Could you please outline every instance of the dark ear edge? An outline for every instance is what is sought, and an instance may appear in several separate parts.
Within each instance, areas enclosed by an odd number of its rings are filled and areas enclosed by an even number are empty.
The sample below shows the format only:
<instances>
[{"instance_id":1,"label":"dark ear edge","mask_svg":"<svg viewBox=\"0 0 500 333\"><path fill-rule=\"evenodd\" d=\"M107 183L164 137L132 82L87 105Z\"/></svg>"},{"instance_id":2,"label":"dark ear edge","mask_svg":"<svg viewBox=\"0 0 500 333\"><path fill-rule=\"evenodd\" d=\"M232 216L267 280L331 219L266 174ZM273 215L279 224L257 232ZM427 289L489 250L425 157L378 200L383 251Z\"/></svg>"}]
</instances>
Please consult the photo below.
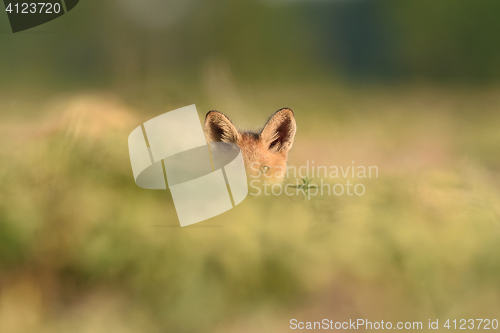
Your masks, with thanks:
<instances>
[{"instance_id":1,"label":"dark ear edge","mask_svg":"<svg viewBox=\"0 0 500 333\"><path fill-rule=\"evenodd\" d=\"M274 113L269 119L260 133L261 139L268 147L268 149L278 152L283 152L287 153L292 147L296 130L296 125L294 113L290 108L282 108Z\"/></svg>"},{"instance_id":2,"label":"dark ear edge","mask_svg":"<svg viewBox=\"0 0 500 333\"><path fill-rule=\"evenodd\" d=\"M220 112L215 110L211 110L206 114L204 126L204 131L207 142L221 142L238 143L240 135L236 128L226 115Z\"/></svg>"}]
</instances>

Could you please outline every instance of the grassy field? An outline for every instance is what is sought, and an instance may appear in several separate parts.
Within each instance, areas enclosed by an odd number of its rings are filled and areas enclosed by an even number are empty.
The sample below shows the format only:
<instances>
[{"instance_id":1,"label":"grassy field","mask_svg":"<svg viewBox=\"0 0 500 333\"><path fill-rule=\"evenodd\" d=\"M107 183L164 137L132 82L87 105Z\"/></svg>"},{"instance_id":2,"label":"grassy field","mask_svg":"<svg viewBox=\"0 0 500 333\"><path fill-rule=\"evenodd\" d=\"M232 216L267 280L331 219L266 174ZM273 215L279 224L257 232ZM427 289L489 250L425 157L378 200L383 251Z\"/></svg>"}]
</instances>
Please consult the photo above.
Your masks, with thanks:
<instances>
[{"instance_id":1,"label":"grassy field","mask_svg":"<svg viewBox=\"0 0 500 333\"><path fill-rule=\"evenodd\" d=\"M152 116L189 104L193 100L147 110L109 93L97 92L54 97L42 105L11 105L0 121L0 291L0 332L288 332L290 318L302 321L365 319L373 321L422 321L426 331L428 320L483 318L497 319L500 308L500 87L431 87L424 85L376 88L370 87L347 88L333 83L282 88L268 87L237 87L219 77L200 86L204 97L196 102L201 120L207 111L215 108L229 115L235 123L249 128L261 126L272 112L285 106L295 110L298 130L288 163L297 167L312 161L319 166L378 166L378 176L367 179L326 179L329 183L362 182L367 190L363 196L317 196L305 201L303 196L250 196L233 210L201 223L180 229L169 192L144 190L134 184L126 140L131 130Z\"/></svg>"}]
</instances>

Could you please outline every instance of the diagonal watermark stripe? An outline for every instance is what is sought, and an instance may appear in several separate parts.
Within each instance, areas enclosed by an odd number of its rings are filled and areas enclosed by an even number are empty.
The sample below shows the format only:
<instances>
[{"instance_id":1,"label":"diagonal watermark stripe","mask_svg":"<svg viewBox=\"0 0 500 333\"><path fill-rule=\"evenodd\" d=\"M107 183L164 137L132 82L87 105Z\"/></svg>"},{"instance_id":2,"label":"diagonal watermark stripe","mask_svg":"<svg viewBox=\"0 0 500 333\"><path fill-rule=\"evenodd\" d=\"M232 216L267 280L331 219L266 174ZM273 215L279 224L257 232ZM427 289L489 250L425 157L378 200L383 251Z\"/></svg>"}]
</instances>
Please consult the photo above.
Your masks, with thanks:
<instances>
[{"instance_id":1,"label":"diagonal watermark stripe","mask_svg":"<svg viewBox=\"0 0 500 333\"><path fill-rule=\"evenodd\" d=\"M197 223L220 214L239 204L248 194L248 186L242 154L237 144L217 142L207 144L198 116L195 105L190 105L158 116L146 122L132 131L128 140L130 157L134 178L138 186L148 189L166 189L167 183L170 190L181 226Z\"/></svg>"}]
</instances>

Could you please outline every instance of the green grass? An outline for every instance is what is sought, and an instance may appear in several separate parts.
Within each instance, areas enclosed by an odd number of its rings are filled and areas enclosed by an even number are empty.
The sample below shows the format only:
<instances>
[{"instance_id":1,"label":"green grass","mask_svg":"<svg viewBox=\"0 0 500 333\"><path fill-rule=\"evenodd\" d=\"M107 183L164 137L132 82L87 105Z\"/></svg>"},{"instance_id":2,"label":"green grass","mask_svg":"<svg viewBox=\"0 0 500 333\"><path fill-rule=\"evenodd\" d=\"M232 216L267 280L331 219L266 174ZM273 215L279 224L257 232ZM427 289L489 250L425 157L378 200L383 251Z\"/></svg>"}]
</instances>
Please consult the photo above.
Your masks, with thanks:
<instances>
[{"instance_id":1,"label":"green grass","mask_svg":"<svg viewBox=\"0 0 500 333\"><path fill-rule=\"evenodd\" d=\"M287 197L248 197L242 204L224 214L192 226L180 228L169 192L142 190L134 184L126 145L128 133L148 116L118 109L109 121L94 114L77 124L68 121L34 137L22 135L13 139L2 137L0 176L0 332L248 332L286 332L291 318L307 321L326 319L341 320L363 318L375 321L422 321L452 318L496 318L500 309L500 182L498 92L494 88L476 91L418 87L348 90L333 86L322 87L308 86L284 90L266 89L228 100L225 111L238 124L261 125L273 110L286 106L294 109L299 127L289 162L297 167L312 159L319 165L378 165L380 177L361 180L367 189L364 196ZM44 126L21 120L16 124L22 134ZM96 103L91 96L81 97L78 103ZM305 179L304 187L318 185L317 179ZM200 113L210 102L209 97L198 105ZM104 99L101 112L112 108ZM64 115L72 105L59 108ZM4 127L14 126L11 119Z\"/></svg>"}]
</instances>

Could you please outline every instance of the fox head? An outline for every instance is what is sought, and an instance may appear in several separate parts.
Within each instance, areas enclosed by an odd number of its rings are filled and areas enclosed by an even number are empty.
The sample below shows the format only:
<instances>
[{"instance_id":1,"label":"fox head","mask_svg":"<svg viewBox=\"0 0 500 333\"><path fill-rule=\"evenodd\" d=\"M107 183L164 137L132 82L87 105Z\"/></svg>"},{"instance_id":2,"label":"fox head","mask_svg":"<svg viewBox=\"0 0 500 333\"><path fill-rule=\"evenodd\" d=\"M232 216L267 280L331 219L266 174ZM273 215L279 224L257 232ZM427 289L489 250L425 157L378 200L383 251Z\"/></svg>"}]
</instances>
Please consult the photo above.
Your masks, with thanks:
<instances>
[{"instance_id":1,"label":"fox head","mask_svg":"<svg viewBox=\"0 0 500 333\"><path fill-rule=\"evenodd\" d=\"M217 111L212 111L208 112L205 119L204 128L205 135L208 142L225 142L237 144L241 150L248 176L253 179L258 179L272 183L277 183L282 181L286 173L286 165L288 154L293 144L294 138L296 131L296 124L294 115L291 109L285 108L275 112L260 131L238 131L231 121L223 114Z\"/></svg>"}]
</instances>

